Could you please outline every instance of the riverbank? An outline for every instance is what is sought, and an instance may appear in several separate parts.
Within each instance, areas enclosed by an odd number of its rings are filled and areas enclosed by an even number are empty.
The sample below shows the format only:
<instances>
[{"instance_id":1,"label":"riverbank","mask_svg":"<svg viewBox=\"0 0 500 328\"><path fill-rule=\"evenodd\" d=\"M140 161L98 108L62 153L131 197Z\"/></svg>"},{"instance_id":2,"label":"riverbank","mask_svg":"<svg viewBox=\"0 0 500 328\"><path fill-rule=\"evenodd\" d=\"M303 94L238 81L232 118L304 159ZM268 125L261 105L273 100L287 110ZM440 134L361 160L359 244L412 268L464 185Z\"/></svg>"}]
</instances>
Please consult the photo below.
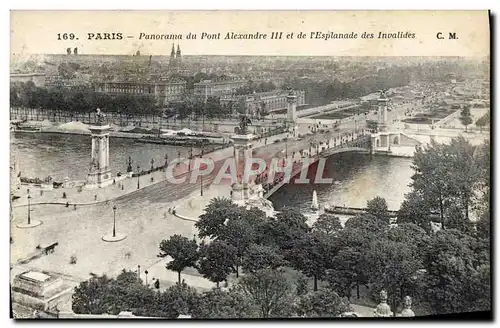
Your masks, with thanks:
<instances>
[{"instance_id":1,"label":"riverbank","mask_svg":"<svg viewBox=\"0 0 500 328\"><path fill-rule=\"evenodd\" d=\"M88 125L80 122L71 122L58 125L48 121L28 121L20 125L18 125L10 131L16 133L41 133L62 134L85 135L91 135ZM196 140L209 139L213 139L213 137L193 137L189 141L184 140L178 142L173 138L162 138L158 136L158 133L142 133L123 131L127 129L131 130L136 127L129 127L121 128L114 125L110 125L111 129L110 134L110 138L116 138L137 139L141 142L146 143L154 143L171 144L177 146L182 146L184 142L187 146L191 146ZM222 144L219 142L209 142L209 144L217 145ZM218 138L222 139L225 135L221 134Z\"/></svg>"}]
</instances>

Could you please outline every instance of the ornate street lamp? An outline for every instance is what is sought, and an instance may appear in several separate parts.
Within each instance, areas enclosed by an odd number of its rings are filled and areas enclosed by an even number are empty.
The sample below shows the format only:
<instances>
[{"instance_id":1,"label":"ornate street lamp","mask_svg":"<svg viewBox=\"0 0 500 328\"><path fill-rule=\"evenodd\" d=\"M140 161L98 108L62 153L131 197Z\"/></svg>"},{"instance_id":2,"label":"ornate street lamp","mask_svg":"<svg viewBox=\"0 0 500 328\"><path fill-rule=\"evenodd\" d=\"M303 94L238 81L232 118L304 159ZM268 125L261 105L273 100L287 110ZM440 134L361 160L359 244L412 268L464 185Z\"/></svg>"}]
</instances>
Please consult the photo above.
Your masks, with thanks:
<instances>
[{"instance_id":1,"label":"ornate street lamp","mask_svg":"<svg viewBox=\"0 0 500 328\"><path fill-rule=\"evenodd\" d=\"M203 176L201 173L200 178L200 196L203 196ZM203 149L202 147L201 152L200 158L203 158Z\"/></svg>"},{"instance_id":2,"label":"ornate street lamp","mask_svg":"<svg viewBox=\"0 0 500 328\"><path fill-rule=\"evenodd\" d=\"M27 215L28 225L32 224L31 223L31 214L30 203L32 196L28 194L27 198L28 200L28 217Z\"/></svg>"},{"instance_id":3,"label":"ornate street lamp","mask_svg":"<svg viewBox=\"0 0 500 328\"><path fill-rule=\"evenodd\" d=\"M137 189L140 189L140 182L139 178L140 176L139 169L140 171L140 167L141 166L137 165Z\"/></svg>"},{"instance_id":4,"label":"ornate street lamp","mask_svg":"<svg viewBox=\"0 0 500 328\"><path fill-rule=\"evenodd\" d=\"M116 237L116 213L117 207L115 206L113 206L113 233L113 237Z\"/></svg>"}]
</instances>

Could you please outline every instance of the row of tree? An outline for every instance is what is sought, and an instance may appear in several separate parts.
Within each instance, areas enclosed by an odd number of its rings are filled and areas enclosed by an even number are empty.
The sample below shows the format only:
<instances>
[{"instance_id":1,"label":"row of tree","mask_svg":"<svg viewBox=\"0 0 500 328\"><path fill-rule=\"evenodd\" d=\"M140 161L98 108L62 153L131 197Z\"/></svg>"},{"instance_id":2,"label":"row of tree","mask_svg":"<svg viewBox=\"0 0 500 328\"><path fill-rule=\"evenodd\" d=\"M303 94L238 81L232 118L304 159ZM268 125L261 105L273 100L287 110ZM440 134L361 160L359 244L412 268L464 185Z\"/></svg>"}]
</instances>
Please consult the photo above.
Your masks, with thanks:
<instances>
[{"instance_id":1,"label":"row of tree","mask_svg":"<svg viewBox=\"0 0 500 328\"><path fill-rule=\"evenodd\" d=\"M382 89L386 89L408 85L410 81L410 76L404 68L389 68L379 70L376 74L372 74L349 81L343 82L337 79L320 81L305 77L289 79L286 79L284 84L283 89L291 88L297 90L305 90L306 104L317 105L323 105L335 100L354 99L376 92Z\"/></svg>"},{"instance_id":2,"label":"row of tree","mask_svg":"<svg viewBox=\"0 0 500 328\"><path fill-rule=\"evenodd\" d=\"M213 319L285 317L291 316L325 317L333 317L349 311L350 307L347 301L328 289L321 289L316 292L308 292L301 283L294 283L280 270L265 270L258 275L249 275L242 278L238 284L228 289L217 288L203 292L198 291L184 282L177 283L160 292L158 279L155 290L145 285L135 272L125 270L114 279L106 276L95 276L76 287L73 296L72 308L75 313L90 314L117 314L126 309L139 316L170 318L176 318L180 315L189 315L194 318ZM256 295L254 300L247 295ZM257 294L263 291L267 294Z\"/></svg>"},{"instance_id":3,"label":"row of tree","mask_svg":"<svg viewBox=\"0 0 500 328\"><path fill-rule=\"evenodd\" d=\"M10 107L40 108L54 110L59 110L79 113L94 112L96 108L100 108L108 112L119 112L125 114L131 114L138 113L147 114L158 113L156 102L153 96L145 95L132 95L127 94L111 95L104 93L99 93L89 89L80 91L74 91L61 88L48 89L34 86L33 82L30 81L25 83L13 84L10 89Z\"/></svg>"}]
</instances>

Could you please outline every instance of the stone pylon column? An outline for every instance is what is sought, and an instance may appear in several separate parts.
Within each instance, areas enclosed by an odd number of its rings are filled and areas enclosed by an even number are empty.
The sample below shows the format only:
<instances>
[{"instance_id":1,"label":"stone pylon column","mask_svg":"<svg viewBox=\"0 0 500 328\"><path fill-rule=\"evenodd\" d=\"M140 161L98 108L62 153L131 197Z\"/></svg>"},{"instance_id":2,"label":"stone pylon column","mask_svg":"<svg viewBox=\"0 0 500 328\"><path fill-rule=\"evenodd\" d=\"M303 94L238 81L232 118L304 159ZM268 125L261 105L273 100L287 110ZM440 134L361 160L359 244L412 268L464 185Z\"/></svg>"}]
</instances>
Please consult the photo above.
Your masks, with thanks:
<instances>
[{"instance_id":1,"label":"stone pylon column","mask_svg":"<svg viewBox=\"0 0 500 328\"><path fill-rule=\"evenodd\" d=\"M382 93L378 100L378 116L377 123L378 121L379 132L386 132L387 130L387 112L389 99L386 97L385 93Z\"/></svg>"},{"instance_id":2,"label":"stone pylon column","mask_svg":"<svg viewBox=\"0 0 500 328\"><path fill-rule=\"evenodd\" d=\"M112 184L112 178L109 163L109 136L111 129L111 127L103 121L103 114L98 115L98 119L95 125L88 127L91 132L92 144L91 162L87 180L87 187L92 189L95 188L100 188Z\"/></svg>"},{"instance_id":3,"label":"stone pylon column","mask_svg":"<svg viewBox=\"0 0 500 328\"><path fill-rule=\"evenodd\" d=\"M233 200L238 201L243 201L247 200L250 196L250 189L251 181L244 181L244 176L247 163L250 163L252 156L252 148L253 146L252 141L254 138L254 134L247 134L245 135L236 135L232 137L233 141L234 151L234 158L236 165L237 172L236 176L237 180L232 186L232 196Z\"/></svg>"},{"instance_id":4,"label":"stone pylon column","mask_svg":"<svg viewBox=\"0 0 500 328\"><path fill-rule=\"evenodd\" d=\"M296 96L294 91L290 90L288 95L287 96L287 124L292 127L292 131L294 136L295 136L297 117L296 109L297 101L297 96Z\"/></svg>"}]
</instances>

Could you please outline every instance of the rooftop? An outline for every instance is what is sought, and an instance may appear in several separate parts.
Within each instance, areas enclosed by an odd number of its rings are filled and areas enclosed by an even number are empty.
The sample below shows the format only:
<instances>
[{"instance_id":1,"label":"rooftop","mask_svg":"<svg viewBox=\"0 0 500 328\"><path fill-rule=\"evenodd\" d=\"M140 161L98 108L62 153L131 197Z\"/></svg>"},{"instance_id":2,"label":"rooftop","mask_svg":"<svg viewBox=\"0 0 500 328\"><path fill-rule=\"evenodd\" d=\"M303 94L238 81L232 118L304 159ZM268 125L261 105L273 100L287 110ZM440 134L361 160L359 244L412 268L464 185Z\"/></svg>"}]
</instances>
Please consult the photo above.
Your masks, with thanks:
<instances>
[{"instance_id":1,"label":"rooftop","mask_svg":"<svg viewBox=\"0 0 500 328\"><path fill-rule=\"evenodd\" d=\"M50 279L51 277L48 275L41 272L31 271L21 274L22 279L23 278L28 278L26 279L31 280L39 282L44 282Z\"/></svg>"}]
</instances>

